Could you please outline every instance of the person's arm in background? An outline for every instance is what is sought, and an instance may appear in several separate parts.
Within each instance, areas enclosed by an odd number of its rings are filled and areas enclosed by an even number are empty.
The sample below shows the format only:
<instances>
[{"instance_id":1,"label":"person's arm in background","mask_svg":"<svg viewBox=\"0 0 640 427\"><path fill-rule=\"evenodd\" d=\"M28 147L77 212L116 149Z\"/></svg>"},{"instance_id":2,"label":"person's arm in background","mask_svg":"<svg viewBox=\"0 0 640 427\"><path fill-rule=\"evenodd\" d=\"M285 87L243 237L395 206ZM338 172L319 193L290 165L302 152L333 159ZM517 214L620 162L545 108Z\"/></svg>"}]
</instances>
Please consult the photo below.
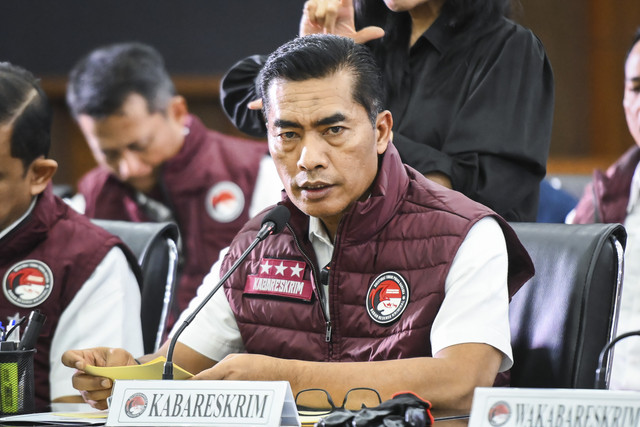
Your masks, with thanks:
<instances>
[{"instance_id":1,"label":"person's arm in background","mask_svg":"<svg viewBox=\"0 0 640 427\"><path fill-rule=\"evenodd\" d=\"M70 348L87 348L106 345L111 345L121 347L136 355L143 355L143 345L140 312L141 298L138 282L121 248L115 247L110 250L61 315L52 342L50 354L50 366L51 400L58 402L83 402L78 392L72 386L71 380L74 370L60 363L63 352Z\"/></svg>"},{"instance_id":2,"label":"person's arm in background","mask_svg":"<svg viewBox=\"0 0 640 427\"><path fill-rule=\"evenodd\" d=\"M220 100L223 107L223 110L232 123L241 131L253 137L262 138L266 138L266 129L261 110L248 108L248 104L253 101L260 99L256 86L256 80L261 69L267 58L267 55L253 55L238 62L232 66L221 80L220 89Z\"/></svg>"}]
</instances>

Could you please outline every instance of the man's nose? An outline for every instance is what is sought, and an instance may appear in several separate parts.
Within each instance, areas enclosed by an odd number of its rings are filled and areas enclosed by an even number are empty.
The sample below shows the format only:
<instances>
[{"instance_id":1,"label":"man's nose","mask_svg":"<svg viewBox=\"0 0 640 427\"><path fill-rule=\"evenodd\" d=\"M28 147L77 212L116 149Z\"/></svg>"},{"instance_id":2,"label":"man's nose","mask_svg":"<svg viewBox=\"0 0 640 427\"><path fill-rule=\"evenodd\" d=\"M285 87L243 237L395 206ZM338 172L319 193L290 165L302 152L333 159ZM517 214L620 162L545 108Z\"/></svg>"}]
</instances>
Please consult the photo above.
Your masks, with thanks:
<instances>
[{"instance_id":1,"label":"man's nose","mask_svg":"<svg viewBox=\"0 0 640 427\"><path fill-rule=\"evenodd\" d=\"M139 155L130 151L125 150L120 158L118 166L118 172L121 179L125 180L134 177L138 177L145 176L151 173L151 167L141 160Z\"/></svg>"},{"instance_id":2,"label":"man's nose","mask_svg":"<svg viewBox=\"0 0 640 427\"><path fill-rule=\"evenodd\" d=\"M319 168L326 168L328 164L328 159L326 151L326 147L327 143L319 137L308 136L302 141L300 155L297 163L300 170L313 170Z\"/></svg>"}]
</instances>

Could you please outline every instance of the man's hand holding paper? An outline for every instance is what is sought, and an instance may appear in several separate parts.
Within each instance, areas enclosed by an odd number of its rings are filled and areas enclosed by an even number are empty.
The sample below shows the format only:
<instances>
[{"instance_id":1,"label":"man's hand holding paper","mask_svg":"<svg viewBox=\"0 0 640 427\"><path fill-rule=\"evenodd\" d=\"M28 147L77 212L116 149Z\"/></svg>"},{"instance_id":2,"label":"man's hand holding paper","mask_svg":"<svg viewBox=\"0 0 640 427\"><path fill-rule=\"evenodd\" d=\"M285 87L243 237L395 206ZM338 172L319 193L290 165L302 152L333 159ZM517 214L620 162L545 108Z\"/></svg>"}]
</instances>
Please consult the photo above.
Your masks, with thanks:
<instances>
[{"instance_id":1,"label":"man's hand holding paper","mask_svg":"<svg viewBox=\"0 0 640 427\"><path fill-rule=\"evenodd\" d=\"M66 366L74 368L78 370L74 375L72 379L74 388L80 390L82 396L86 402L96 409L107 409L107 404L106 400L111 394L111 390L113 383L111 379L104 377L99 377L88 374L85 370L88 365L102 367L127 366L138 364L133 356L129 352L118 348L98 347L86 350L70 350L64 353L62 357L62 363Z\"/></svg>"}]
</instances>

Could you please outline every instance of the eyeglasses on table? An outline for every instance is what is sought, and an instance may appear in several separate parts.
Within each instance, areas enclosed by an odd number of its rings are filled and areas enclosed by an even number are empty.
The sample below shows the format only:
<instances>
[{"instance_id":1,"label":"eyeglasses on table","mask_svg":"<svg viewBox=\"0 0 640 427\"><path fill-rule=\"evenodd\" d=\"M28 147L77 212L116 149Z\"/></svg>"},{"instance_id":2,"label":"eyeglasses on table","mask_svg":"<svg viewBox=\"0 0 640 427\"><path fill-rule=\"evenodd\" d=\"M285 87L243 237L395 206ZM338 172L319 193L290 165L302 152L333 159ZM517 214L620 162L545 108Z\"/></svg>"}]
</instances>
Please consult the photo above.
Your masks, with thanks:
<instances>
[{"instance_id":1,"label":"eyeglasses on table","mask_svg":"<svg viewBox=\"0 0 640 427\"><path fill-rule=\"evenodd\" d=\"M295 402L300 415L326 415L341 409L358 410L364 408L371 408L379 405L383 402L380 395L375 389L366 387L357 387L347 391L341 405L337 406L328 391L318 388L311 388L302 390L295 395Z\"/></svg>"}]
</instances>

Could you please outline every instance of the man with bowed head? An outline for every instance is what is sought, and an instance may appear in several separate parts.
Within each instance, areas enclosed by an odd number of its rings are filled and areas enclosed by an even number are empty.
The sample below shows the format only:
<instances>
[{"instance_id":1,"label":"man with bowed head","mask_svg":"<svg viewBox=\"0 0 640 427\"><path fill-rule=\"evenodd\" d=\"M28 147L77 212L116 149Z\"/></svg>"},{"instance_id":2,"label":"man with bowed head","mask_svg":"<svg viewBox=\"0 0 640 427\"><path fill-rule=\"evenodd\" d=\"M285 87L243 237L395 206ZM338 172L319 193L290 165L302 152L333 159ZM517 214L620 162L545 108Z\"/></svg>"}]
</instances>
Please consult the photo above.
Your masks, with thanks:
<instances>
[{"instance_id":1,"label":"man with bowed head","mask_svg":"<svg viewBox=\"0 0 640 427\"><path fill-rule=\"evenodd\" d=\"M186 306L222 248L226 247L250 216L279 199L281 186L274 172L273 179L262 175L271 161L265 142L232 137L207 129L197 117L189 113L185 99L177 93L160 55L153 47L139 43L120 43L97 48L78 61L70 73L67 97L69 107L88 143L98 165L81 179L78 185L81 201L79 210L93 218L132 221L176 221L181 233L181 266L168 328ZM260 182L267 187L255 188Z\"/></svg>"},{"instance_id":2,"label":"man with bowed head","mask_svg":"<svg viewBox=\"0 0 640 427\"><path fill-rule=\"evenodd\" d=\"M51 180L57 169L57 161L48 158L51 141L50 134L52 111L46 95L33 75L23 68L7 63L0 63L0 276L3 280L0 295L0 321L6 325L23 317L28 319L33 309L47 316L36 342L34 360L35 410L48 410L50 402L83 402L78 392L71 387L72 370L59 363L60 357L69 347L105 345L119 345L136 354L143 352L140 313L140 291L137 279L130 266L127 256L135 263L135 259L121 241L73 210L52 192ZM20 327L23 337L26 323Z\"/></svg>"},{"instance_id":3,"label":"man with bowed head","mask_svg":"<svg viewBox=\"0 0 640 427\"><path fill-rule=\"evenodd\" d=\"M179 337L173 361L195 374L195 379L230 380L288 380L294 393L309 388L325 388L337 402L353 387L372 387L386 400L400 390L410 390L431 401L435 407L470 408L474 387L493 385L499 373L512 366L508 317L508 300L534 272L530 259L509 225L489 209L431 181L402 163L391 142L392 115L383 108L379 70L368 50L347 38L329 35L312 35L290 41L271 54L259 78L268 130L269 149L287 194L280 203L289 209L292 217L284 230L260 243ZM80 370L72 382L96 408L105 408L111 381L82 373L85 364L130 365L137 363L130 354L121 350L99 348L87 350L69 350L63 357L63 363ZM192 311L256 236L262 215L250 220L238 234L221 262L216 263L182 318ZM301 288L261 286L271 280L301 284ZM142 362L167 352L167 342L156 354L143 357ZM383 298L389 307L379 307ZM371 375L375 370L387 375Z\"/></svg>"}]
</instances>

